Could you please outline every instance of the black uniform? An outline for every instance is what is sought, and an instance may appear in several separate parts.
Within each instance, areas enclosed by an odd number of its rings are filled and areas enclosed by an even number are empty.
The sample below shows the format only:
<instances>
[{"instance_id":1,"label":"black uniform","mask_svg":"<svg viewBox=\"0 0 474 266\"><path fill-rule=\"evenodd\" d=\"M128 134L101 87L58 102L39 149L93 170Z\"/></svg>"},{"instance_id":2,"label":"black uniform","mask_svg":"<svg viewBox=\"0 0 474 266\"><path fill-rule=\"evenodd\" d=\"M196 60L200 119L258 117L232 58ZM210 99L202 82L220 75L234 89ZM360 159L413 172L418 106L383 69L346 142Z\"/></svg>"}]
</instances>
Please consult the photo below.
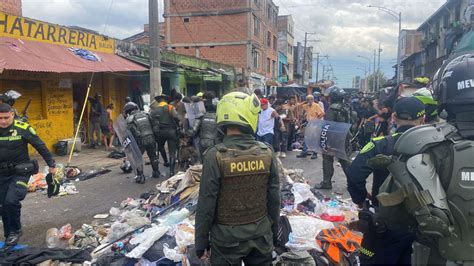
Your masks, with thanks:
<instances>
[{"instance_id":1,"label":"black uniform","mask_svg":"<svg viewBox=\"0 0 474 266\"><path fill-rule=\"evenodd\" d=\"M153 128L160 153L164 156L166 155L164 146L167 141L168 147L170 167L170 176L174 175L176 158L177 147L178 143L178 124L179 118L176 110L173 106L168 104L164 102L152 104L150 111L150 115ZM167 162L167 157L163 159Z\"/></svg>"},{"instance_id":2,"label":"black uniform","mask_svg":"<svg viewBox=\"0 0 474 266\"><path fill-rule=\"evenodd\" d=\"M401 134L413 126L401 126L395 134L383 137L375 138L364 147L348 169L346 173L348 184L348 190L354 203L359 204L363 204L366 200L368 193L366 187L366 179L373 173L373 181L372 190L373 200L372 202L376 211L374 215L366 211L361 211L359 217L361 221L366 221L369 226L365 229L361 252L361 264L378 264L389 263L410 264L411 245L415 237L407 232L400 230L393 230L385 229L375 225L377 219L377 211L378 203L375 197L378 193L380 187L390 173L386 168L378 169L370 164L370 160L380 154L389 155L393 154L394 145Z\"/></svg>"},{"instance_id":3,"label":"black uniform","mask_svg":"<svg viewBox=\"0 0 474 266\"><path fill-rule=\"evenodd\" d=\"M26 197L30 175L35 174L38 170L37 163L30 161L28 153L28 144L31 144L40 154L47 163L49 167L55 167L55 162L52 158L51 154L42 140L37 135L35 131L29 124L16 120L9 128L0 128L0 196L1 212L5 237L9 237L10 233L15 233L19 234L21 231L21 201Z\"/></svg>"},{"instance_id":4,"label":"black uniform","mask_svg":"<svg viewBox=\"0 0 474 266\"><path fill-rule=\"evenodd\" d=\"M350 108L341 102L331 103L325 115L325 120L346 123L350 123L352 119L351 118L352 114ZM334 165L333 167L334 160L334 156L323 154L323 181L316 188L332 188L332 182L331 180L334 173ZM347 172L347 168L350 166L350 162L340 159L339 161L345 174Z\"/></svg>"},{"instance_id":5,"label":"black uniform","mask_svg":"<svg viewBox=\"0 0 474 266\"><path fill-rule=\"evenodd\" d=\"M127 118L127 125L136 141L139 147L142 154L146 151L150 161L153 170L153 174L152 176L156 178L160 176L158 163L159 164L156 152L156 145L153 131L149 117L145 112L136 110L131 113Z\"/></svg>"},{"instance_id":6,"label":"black uniform","mask_svg":"<svg viewBox=\"0 0 474 266\"><path fill-rule=\"evenodd\" d=\"M209 148L221 142L218 135L218 130L217 126L215 109L208 111L201 116L196 121L191 132L191 136L199 136L199 151L201 155Z\"/></svg>"}]
</instances>

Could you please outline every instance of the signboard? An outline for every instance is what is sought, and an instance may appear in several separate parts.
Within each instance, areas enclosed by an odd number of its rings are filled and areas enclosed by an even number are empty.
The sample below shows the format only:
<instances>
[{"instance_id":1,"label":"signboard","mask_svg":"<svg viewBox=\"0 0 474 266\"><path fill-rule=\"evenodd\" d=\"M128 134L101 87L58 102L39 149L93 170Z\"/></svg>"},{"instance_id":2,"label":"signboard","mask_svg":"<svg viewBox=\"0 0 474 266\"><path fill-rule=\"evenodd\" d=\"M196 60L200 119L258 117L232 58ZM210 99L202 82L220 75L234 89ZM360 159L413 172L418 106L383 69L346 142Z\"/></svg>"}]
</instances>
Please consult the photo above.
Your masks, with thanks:
<instances>
[{"instance_id":1,"label":"signboard","mask_svg":"<svg viewBox=\"0 0 474 266\"><path fill-rule=\"evenodd\" d=\"M83 31L72 29L65 27L23 17L19 17L1 12L0 13L0 36L48 43L62 45L70 47L80 48L92 51L96 51L110 53L114 53L115 44L113 39L110 39L104 36Z\"/></svg>"}]
</instances>

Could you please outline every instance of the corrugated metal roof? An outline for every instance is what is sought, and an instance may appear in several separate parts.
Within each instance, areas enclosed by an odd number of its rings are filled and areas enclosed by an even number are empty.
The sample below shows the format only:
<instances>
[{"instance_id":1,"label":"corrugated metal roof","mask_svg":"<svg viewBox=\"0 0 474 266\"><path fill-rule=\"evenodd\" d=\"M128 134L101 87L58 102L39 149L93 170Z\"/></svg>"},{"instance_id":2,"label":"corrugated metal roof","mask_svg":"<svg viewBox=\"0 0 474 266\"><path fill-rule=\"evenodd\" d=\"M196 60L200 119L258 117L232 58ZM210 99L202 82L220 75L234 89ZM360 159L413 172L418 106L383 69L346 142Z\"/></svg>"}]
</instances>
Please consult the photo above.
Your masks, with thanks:
<instances>
[{"instance_id":1,"label":"corrugated metal roof","mask_svg":"<svg viewBox=\"0 0 474 266\"><path fill-rule=\"evenodd\" d=\"M4 70L19 70L37 72L70 73L87 72L115 72L138 71L147 71L147 68L114 54L95 52L101 59L101 61L96 62L83 59L68 50L68 47L39 42L13 39L12 38L0 37L0 74Z\"/></svg>"}]
</instances>

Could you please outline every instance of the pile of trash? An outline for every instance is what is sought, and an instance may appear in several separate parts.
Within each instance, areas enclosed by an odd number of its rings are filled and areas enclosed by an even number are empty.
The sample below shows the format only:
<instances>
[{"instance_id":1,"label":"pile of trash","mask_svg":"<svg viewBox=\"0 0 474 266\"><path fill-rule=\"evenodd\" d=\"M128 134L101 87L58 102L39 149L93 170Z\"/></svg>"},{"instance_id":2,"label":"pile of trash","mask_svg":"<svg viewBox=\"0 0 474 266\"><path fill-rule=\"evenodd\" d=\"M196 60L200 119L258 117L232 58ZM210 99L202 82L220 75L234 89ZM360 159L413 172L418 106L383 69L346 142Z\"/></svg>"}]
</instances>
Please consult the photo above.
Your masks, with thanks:
<instances>
[{"instance_id":1,"label":"pile of trash","mask_svg":"<svg viewBox=\"0 0 474 266\"><path fill-rule=\"evenodd\" d=\"M154 190L143 194L137 199L129 198L123 201L119 207L112 207L108 213L95 215L93 223L83 225L75 231L69 225L48 230L46 242L49 248L63 248L88 250L91 254L94 262L100 265L139 263L143 265L168 264L175 265L189 265L202 263L195 255L194 241L195 223L195 215L199 191L199 184L202 172L202 165L194 165L185 172L181 172L156 186ZM361 239L360 235L348 229L345 224L352 221L358 211L354 205L340 198L328 199L316 191L312 191L304 178L302 169L283 169L281 178L281 210L280 229L274 255L275 262L283 265L289 263L319 265L339 264L352 265L356 258Z\"/></svg>"}]
</instances>

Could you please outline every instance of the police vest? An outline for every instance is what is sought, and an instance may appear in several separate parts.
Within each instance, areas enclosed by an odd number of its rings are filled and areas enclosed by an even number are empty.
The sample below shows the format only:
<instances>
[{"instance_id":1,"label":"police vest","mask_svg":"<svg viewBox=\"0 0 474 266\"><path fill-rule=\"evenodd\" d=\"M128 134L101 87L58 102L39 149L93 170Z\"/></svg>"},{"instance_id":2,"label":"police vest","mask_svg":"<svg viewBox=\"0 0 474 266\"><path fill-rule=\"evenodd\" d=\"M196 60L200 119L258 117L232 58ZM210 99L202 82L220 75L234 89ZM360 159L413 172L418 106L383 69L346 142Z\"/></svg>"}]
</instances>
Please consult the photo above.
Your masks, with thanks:
<instances>
[{"instance_id":1,"label":"police vest","mask_svg":"<svg viewBox=\"0 0 474 266\"><path fill-rule=\"evenodd\" d=\"M218 136L218 129L216 119L216 113L206 112L201 119L202 119L200 127L199 138L200 136L200 143L202 147L207 148L214 146L217 142Z\"/></svg>"},{"instance_id":2,"label":"police vest","mask_svg":"<svg viewBox=\"0 0 474 266\"><path fill-rule=\"evenodd\" d=\"M267 195L268 183L272 161L272 150L262 143L259 143L247 150L229 149L222 144L217 144L217 160L220 170L221 175L216 214L218 224L231 225L243 225L259 221L267 215Z\"/></svg>"},{"instance_id":3,"label":"police vest","mask_svg":"<svg viewBox=\"0 0 474 266\"><path fill-rule=\"evenodd\" d=\"M171 114L172 108L174 108L170 105L166 104L162 106L158 106L155 111L155 116L157 116L159 123L159 127L162 128L176 128L176 124Z\"/></svg>"},{"instance_id":4,"label":"police vest","mask_svg":"<svg viewBox=\"0 0 474 266\"><path fill-rule=\"evenodd\" d=\"M446 125L436 126L429 125L412 129L406 132L399 140L395 148L396 152L406 156L402 161L396 161L389 166L393 176L384 183L377 197L382 205L382 211L386 214L385 219L393 223L397 221L410 228L415 226L422 239L435 239L435 245L443 258L453 261L474 261L474 226L474 141L463 139L457 132L455 126Z\"/></svg>"},{"instance_id":5,"label":"police vest","mask_svg":"<svg viewBox=\"0 0 474 266\"><path fill-rule=\"evenodd\" d=\"M129 116L128 120L127 118L127 122L132 132L132 133L139 143L144 144L148 144L152 143L154 139L154 135L148 114L144 112L140 111L138 111Z\"/></svg>"}]
</instances>

